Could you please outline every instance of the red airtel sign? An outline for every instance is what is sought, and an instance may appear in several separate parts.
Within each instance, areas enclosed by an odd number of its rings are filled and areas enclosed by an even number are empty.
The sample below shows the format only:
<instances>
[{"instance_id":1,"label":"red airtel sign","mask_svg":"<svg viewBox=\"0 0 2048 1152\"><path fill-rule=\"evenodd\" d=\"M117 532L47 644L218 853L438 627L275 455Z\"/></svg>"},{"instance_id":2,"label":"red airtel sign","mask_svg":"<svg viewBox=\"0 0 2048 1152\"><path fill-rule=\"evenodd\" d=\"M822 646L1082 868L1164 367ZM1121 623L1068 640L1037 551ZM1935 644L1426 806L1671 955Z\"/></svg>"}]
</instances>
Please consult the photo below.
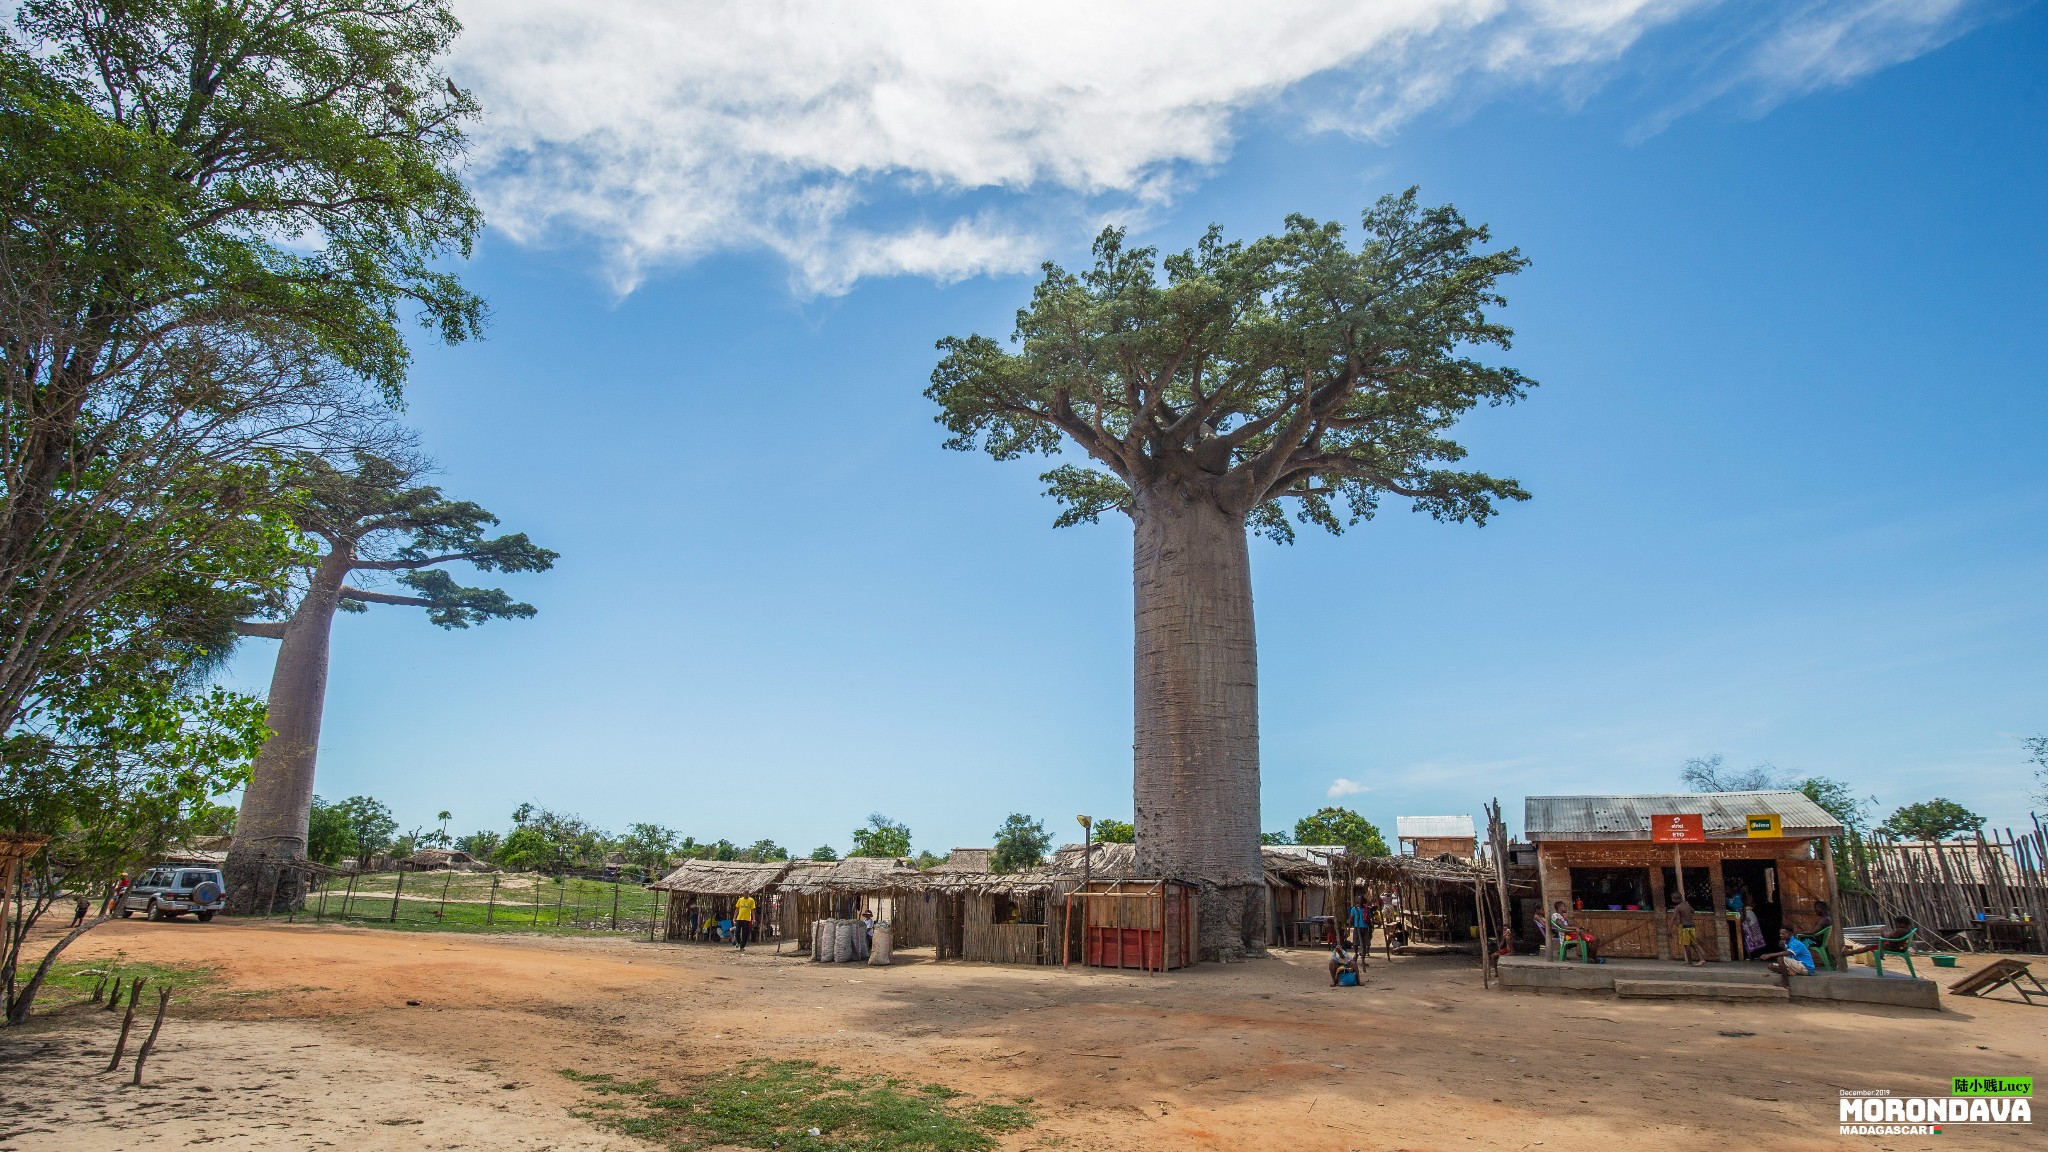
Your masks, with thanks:
<instances>
[{"instance_id":1,"label":"red airtel sign","mask_svg":"<svg viewBox=\"0 0 2048 1152\"><path fill-rule=\"evenodd\" d=\"M1662 814L1651 816L1651 839L1658 843L1702 843L1706 841L1702 814Z\"/></svg>"}]
</instances>

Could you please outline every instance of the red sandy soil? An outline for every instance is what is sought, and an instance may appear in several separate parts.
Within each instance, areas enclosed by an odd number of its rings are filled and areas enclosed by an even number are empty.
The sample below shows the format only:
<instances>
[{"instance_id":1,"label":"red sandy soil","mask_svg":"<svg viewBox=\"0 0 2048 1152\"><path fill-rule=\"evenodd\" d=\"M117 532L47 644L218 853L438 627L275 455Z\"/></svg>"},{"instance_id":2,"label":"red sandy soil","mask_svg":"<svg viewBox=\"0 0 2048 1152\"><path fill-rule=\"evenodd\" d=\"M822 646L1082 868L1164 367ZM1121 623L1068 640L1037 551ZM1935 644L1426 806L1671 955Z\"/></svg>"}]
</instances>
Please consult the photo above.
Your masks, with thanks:
<instances>
[{"instance_id":1,"label":"red sandy soil","mask_svg":"<svg viewBox=\"0 0 2048 1152\"><path fill-rule=\"evenodd\" d=\"M2048 1008L1945 996L1943 1012L1821 1004L1619 1001L1608 995L1482 991L1476 962L1463 956L1375 959L1361 989L1331 989L1317 951L1157 976L932 962L915 952L891 968L816 965L760 947L742 957L717 946L423 933L259 923L122 922L102 926L72 948L72 959L171 961L215 966L229 983L168 1023L146 1088L100 1074L118 1016L57 1006L31 1027L0 1034L0 1150L319 1147L610 1150L648 1147L568 1118L583 1097L561 1068L678 1083L749 1057L803 1058L945 1084L984 1097L1031 1096L1039 1124L1006 1138L1006 1148L1333 1150L1520 1148L1610 1149L2041 1148L2039 1129L1956 1127L1936 1137L1847 1137L1836 1134L1840 1090L1885 1088L1899 1095L1944 1094L1951 1074L2038 1075L2048 1071Z\"/></svg>"}]
</instances>

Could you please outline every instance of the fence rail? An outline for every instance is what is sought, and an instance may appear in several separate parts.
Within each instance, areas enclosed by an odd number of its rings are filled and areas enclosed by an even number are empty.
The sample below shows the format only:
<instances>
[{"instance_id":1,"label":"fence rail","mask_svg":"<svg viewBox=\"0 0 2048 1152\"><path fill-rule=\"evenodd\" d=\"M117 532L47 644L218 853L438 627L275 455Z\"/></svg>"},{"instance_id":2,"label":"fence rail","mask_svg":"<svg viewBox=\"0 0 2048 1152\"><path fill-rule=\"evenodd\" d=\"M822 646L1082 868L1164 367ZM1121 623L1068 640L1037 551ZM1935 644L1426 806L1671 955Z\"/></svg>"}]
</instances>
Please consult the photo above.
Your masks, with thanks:
<instances>
[{"instance_id":1,"label":"fence rail","mask_svg":"<svg viewBox=\"0 0 2048 1152\"><path fill-rule=\"evenodd\" d=\"M275 919L397 924L469 931L569 931L653 934L664 911L663 893L646 889L635 881L598 875L439 871L397 871L375 872L285 868L275 879L274 889L283 895L264 902Z\"/></svg>"}]
</instances>

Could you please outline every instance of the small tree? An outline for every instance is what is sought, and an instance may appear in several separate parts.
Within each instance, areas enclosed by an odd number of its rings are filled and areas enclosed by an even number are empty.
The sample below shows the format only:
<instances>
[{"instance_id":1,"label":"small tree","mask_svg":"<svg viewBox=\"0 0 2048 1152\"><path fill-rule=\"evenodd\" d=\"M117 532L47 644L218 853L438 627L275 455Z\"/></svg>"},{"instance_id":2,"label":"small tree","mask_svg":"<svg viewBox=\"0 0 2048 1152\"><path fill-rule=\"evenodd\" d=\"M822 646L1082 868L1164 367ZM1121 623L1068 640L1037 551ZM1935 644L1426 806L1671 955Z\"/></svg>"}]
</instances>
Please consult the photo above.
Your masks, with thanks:
<instances>
[{"instance_id":1,"label":"small tree","mask_svg":"<svg viewBox=\"0 0 2048 1152\"><path fill-rule=\"evenodd\" d=\"M373 856L393 845L392 836L399 827L388 806L372 797L352 795L337 806L349 847L356 858L358 869L367 869Z\"/></svg>"},{"instance_id":2,"label":"small tree","mask_svg":"<svg viewBox=\"0 0 2048 1152\"><path fill-rule=\"evenodd\" d=\"M502 848L504 837L498 832L491 830L480 830L456 839L455 844L456 848L467 853L478 861L495 862L498 853Z\"/></svg>"},{"instance_id":3,"label":"small tree","mask_svg":"<svg viewBox=\"0 0 2048 1152\"><path fill-rule=\"evenodd\" d=\"M314 862L329 866L337 866L351 854L352 845L347 818L339 804L332 804L317 795L312 800L309 816L307 857Z\"/></svg>"},{"instance_id":4,"label":"small tree","mask_svg":"<svg viewBox=\"0 0 2048 1152\"><path fill-rule=\"evenodd\" d=\"M1110 818L1102 818L1095 821L1093 827L1093 840L1098 843L1135 843L1135 828L1131 822Z\"/></svg>"},{"instance_id":5,"label":"small tree","mask_svg":"<svg viewBox=\"0 0 2048 1152\"><path fill-rule=\"evenodd\" d=\"M1379 829L1371 822L1352 810L1340 807L1325 807L1298 821L1294 830L1294 843L1309 845L1342 845L1354 854L1362 856L1386 856L1390 854Z\"/></svg>"},{"instance_id":6,"label":"small tree","mask_svg":"<svg viewBox=\"0 0 2048 1152\"><path fill-rule=\"evenodd\" d=\"M828 844L813 849L809 856L809 860L821 862L833 862L840 859L839 854L835 848Z\"/></svg>"},{"instance_id":7,"label":"small tree","mask_svg":"<svg viewBox=\"0 0 2048 1152\"><path fill-rule=\"evenodd\" d=\"M1051 847L1052 837L1045 829L1042 823L1022 814L1012 813L995 833L993 849L989 858L990 870L997 873L1013 873L1036 867L1042 863L1046 852Z\"/></svg>"},{"instance_id":8,"label":"small tree","mask_svg":"<svg viewBox=\"0 0 2048 1152\"><path fill-rule=\"evenodd\" d=\"M665 870L670 857L675 854L681 840L678 832L660 825L649 823L636 823L629 826L627 833L617 845L630 862L637 864L650 876Z\"/></svg>"},{"instance_id":9,"label":"small tree","mask_svg":"<svg viewBox=\"0 0 2048 1152\"><path fill-rule=\"evenodd\" d=\"M867 826L853 831L852 836L854 845L850 855L864 857L901 857L911 855L911 831L908 826L875 812L869 817Z\"/></svg>"},{"instance_id":10,"label":"small tree","mask_svg":"<svg viewBox=\"0 0 2048 1152\"><path fill-rule=\"evenodd\" d=\"M1894 811L1880 827L1886 833L1903 840L1936 841L1947 839L1959 833L1979 831L1986 820L1948 798L1937 797L1932 800L1906 805Z\"/></svg>"},{"instance_id":11,"label":"small tree","mask_svg":"<svg viewBox=\"0 0 2048 1152\"><path fill-rule=\"evenodd\" d=\"M747 862L768 862L783 861L789 858L788 850L780 846L770 839L762 839L743 849L738 854L737 859Z\"/></svg>"},{"instance_id":12,"label":"small tree","mask_svg":"<svg viewBox=\"0 0 2048 1152\"><path fill-rule=\"evenodd\" d=\"M531 617L536 610L497 589L461 587L440 566L463 562L483 571L522 572L549 569L557 554L536 546L523 534L487 537L497 518L475 503L448 500L438 488L419 483L420 465L362 453L348 471L314 458L302 462L307 478L295 519L303 533L324 543L325 551L307 560L304 591L285 619L243 621L242 634L281 640L265 717L274 734L256 760L228 862L229 891L241 894L236 910L249 911L259 885L248 882L279 863L304 858L327 679L332 627L336 612L363 612L372 604L424 607L430 623L457 630L493 619ZM415 595L401 595L355 587L348 580L360 572L393 575ZM280 892L280 900L294 900L296 892Z\"/></svg>"},{"instance_id":13,"label":"small tree","mask_svg":"<svg viewBox=\"0 0 2048 1152\"><path fill-rule=\"evenodd\" d=\"M1264 846L1280 846L1291 845L1296 842L1292 833L1282 830L1280 831L1268 831L1260 833L1260 843Z\"/></svg>"},{"instance_id":14,"label":"small tree","mask_svg":"<svg viewBox=\"0 0 2048 1152\"><path fill-rule=\"evenodd\" d=\"M1696 791L1713 793L1787 790L1797 788L1797 777L1765 761L1746 769L1730 769L1725 767L1723 757L1717 753L1708 756L1689 759L1681 766L1680 777L1682 782Z\"/></svg>"}]
</instances>

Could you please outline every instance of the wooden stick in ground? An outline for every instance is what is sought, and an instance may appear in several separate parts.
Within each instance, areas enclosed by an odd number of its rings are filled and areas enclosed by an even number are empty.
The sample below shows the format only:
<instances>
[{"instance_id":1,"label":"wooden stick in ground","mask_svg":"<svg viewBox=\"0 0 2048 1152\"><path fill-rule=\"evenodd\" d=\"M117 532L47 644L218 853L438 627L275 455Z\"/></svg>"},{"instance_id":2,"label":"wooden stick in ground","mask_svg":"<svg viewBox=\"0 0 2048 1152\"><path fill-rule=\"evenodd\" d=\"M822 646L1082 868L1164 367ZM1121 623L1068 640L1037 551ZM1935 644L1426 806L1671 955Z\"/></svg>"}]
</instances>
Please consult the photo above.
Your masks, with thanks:
<instances>
[{"instance_id":1,"label":"wooden stick in ground","mask_svg":"<svg viewBox=\"0 0 2048 1152\"><path fill-rule=\"evenodd\" d=\"M146 982L146 978L136 977L131 982L129 999L116 1046L106 1072L113 1072L117 1070L123 1058L127 1041L130 1034L141 989Z\"/></svg>"},{"instance_id":2,"label":"wooden stick in ground","mask_svg":"<svg viewBox=\"0 0 2048 1152\"><path fill-rule=\"evenodd\" d=\"M121 975L117 972L113 978L111 988L102 1011L112 1011L117 1008L121 990Z\"/></svg>"},{"instance_id":3,"label":"wooden stick in ground","mask_svg":"<svg viewBox=\"0 0 2048 1152\"><path fill-rule=\"evenodd\" d=\"M168 985L158 988L159 1004L153 1024L145 1040L139 1049L131 1084L138 1087L142 1084L144 1063L152 1051L165 1017L172 990Z\"/></svg>"}]
</instances>

